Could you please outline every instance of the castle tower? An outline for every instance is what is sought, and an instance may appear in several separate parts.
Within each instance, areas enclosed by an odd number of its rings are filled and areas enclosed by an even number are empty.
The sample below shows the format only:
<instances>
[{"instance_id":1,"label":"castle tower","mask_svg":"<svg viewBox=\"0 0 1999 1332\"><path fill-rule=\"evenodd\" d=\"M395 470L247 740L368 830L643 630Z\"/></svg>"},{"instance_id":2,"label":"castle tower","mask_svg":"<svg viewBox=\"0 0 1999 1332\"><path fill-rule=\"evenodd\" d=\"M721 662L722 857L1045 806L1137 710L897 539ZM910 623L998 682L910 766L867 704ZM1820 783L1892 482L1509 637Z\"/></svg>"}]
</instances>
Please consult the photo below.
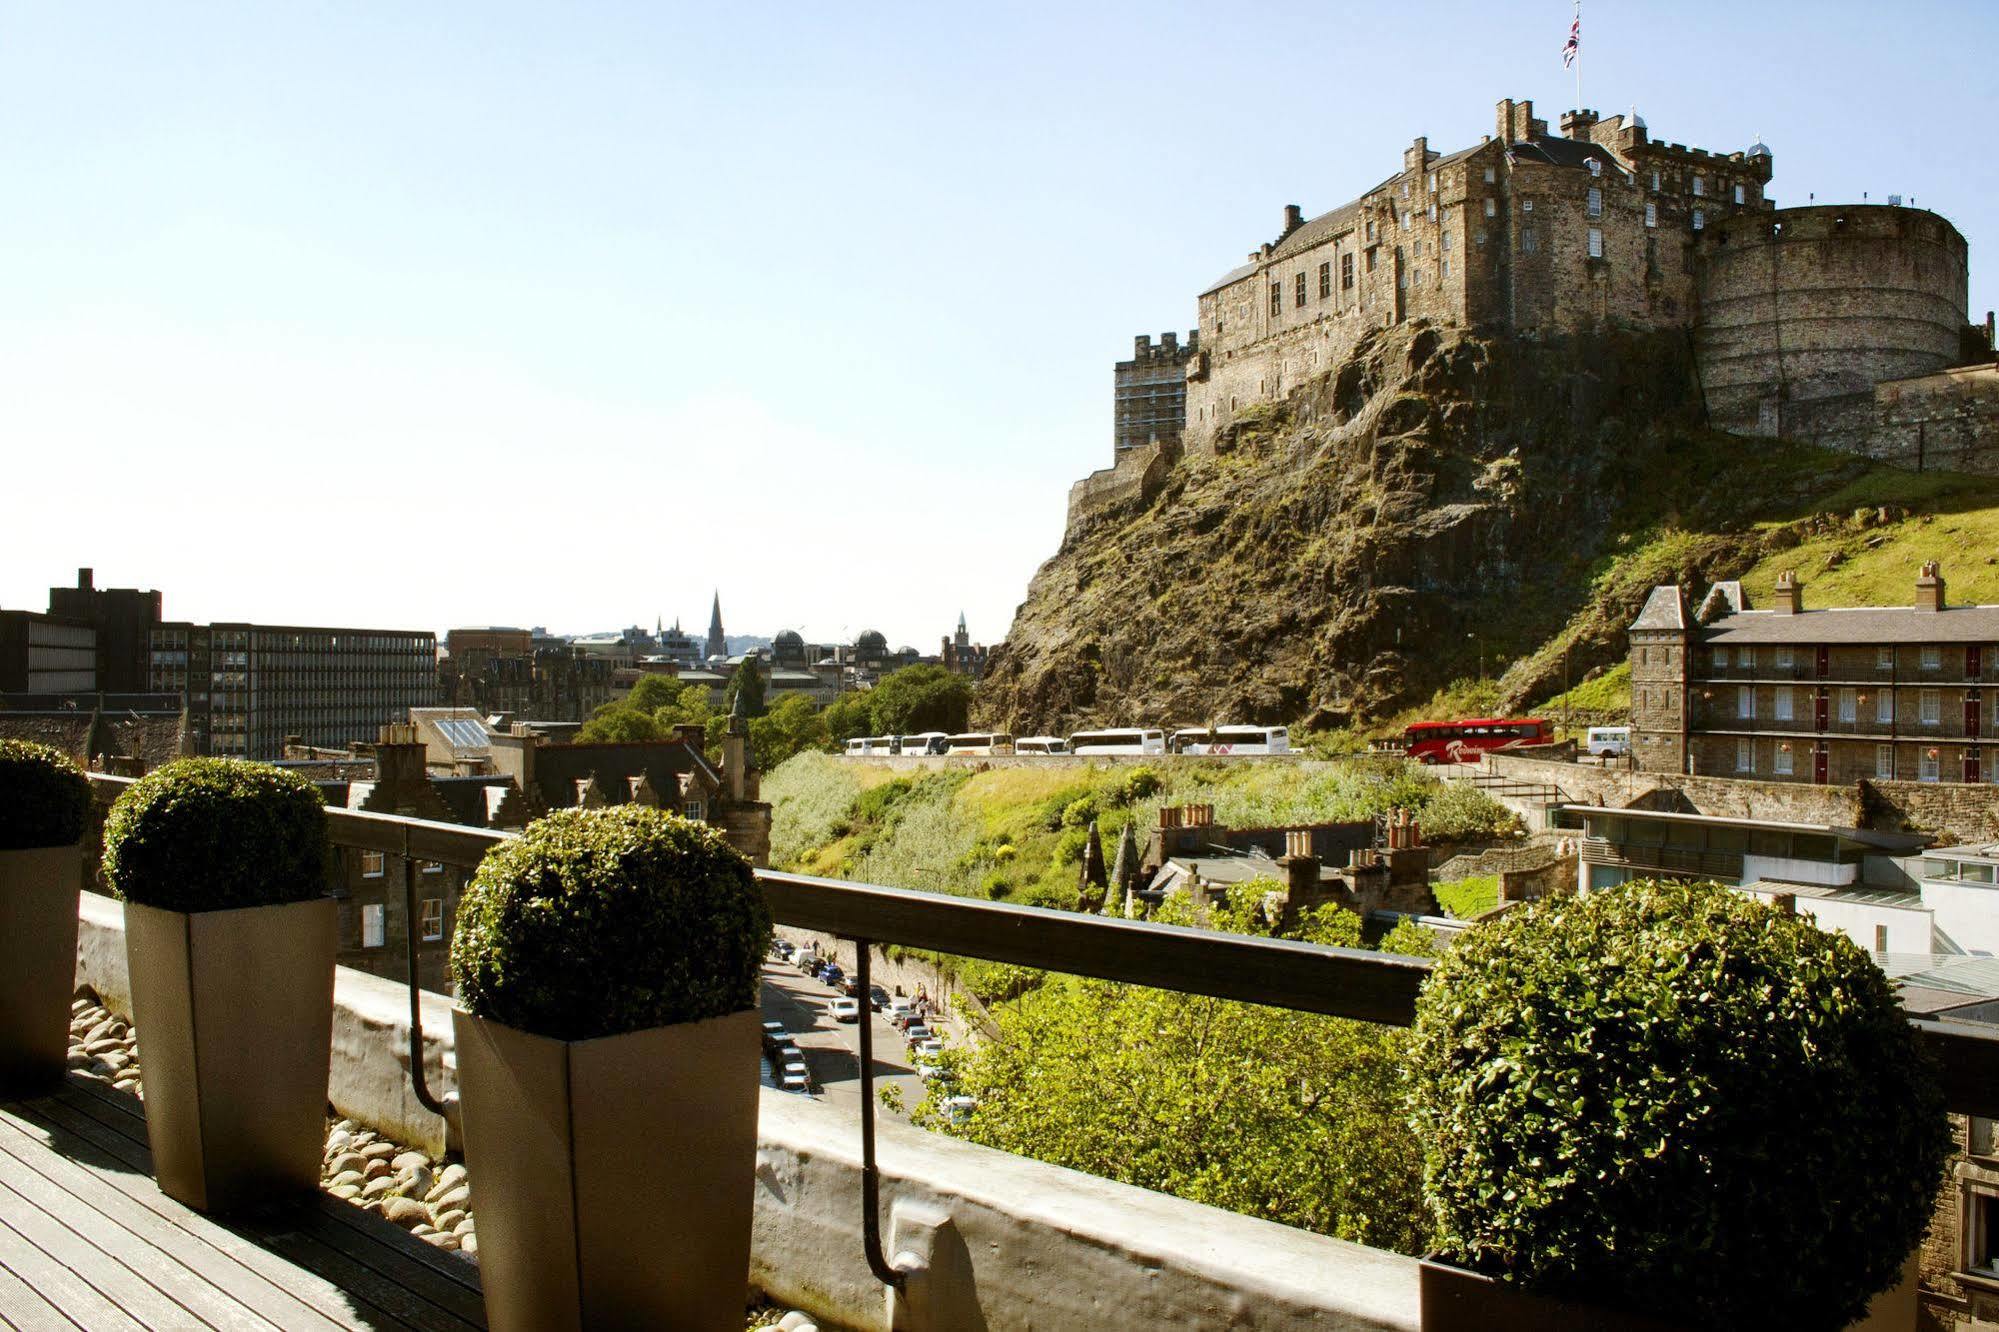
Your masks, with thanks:
<instances>
[{"instance_id":1,"label":"castle tower","mask_svg":"<svg viewBox=\"0 0 1999 1332\"><path fill-rule=\"evenodd\" d=\"M954 636L955 646L962 652L969 647L969 636L964 614L961 610Z\"/></svg>"},{"instance_id":2,"label":"castle tower","mask_svg":"<svg viewBox=\"0 0 1999 1332\"><path fill-rule=\"evenodd\" d=\"M711 620L707 635L705 651L708 658L727 657L727 646L719 604L719 590L715 594L711 614Z\"/></svg>"},{"instance_id":3,"label":"castle tower","mask_svg":"<svg viewBox=\"0 0 1999 1332\"><path fill-rule=\"evenodd\" d=\"M1695 622L1682 589L1676 585L1655 586L1630 630L1632 756L1637 767L1650 771L1681 773L1688 771L1689 681Z\"/></svg>"}]
</instances>

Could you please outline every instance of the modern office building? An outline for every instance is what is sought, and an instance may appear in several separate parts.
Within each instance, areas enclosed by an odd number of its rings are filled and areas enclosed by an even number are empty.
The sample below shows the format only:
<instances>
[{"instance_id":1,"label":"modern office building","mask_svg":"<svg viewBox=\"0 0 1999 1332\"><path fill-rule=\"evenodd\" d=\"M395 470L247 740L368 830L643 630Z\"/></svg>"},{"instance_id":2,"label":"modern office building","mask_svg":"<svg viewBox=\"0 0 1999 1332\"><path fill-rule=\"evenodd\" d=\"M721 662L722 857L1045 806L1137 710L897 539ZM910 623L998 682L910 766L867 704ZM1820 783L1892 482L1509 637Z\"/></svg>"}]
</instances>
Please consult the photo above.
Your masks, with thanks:
<instances>
[{"instance_id":1,"label":"modern office building","mask_svg":"<svg viewBox=\"0 0 1999 1332\"><path fill-rule=\"evenodd\" d=\"M431 632L221 623L209 625L172 622L156 626L151 635L151 689L183 694L187 705L189 746L194 753L262 759L281 758L288 737L313 745L334 746L377 735L384 725L406 721L410 708L434 705L438 700L437 637Z\"/></svg>"},{"instance_id":2,"label":"modern office building","mask_svg":"<svg viewBox=\"0 0 1999 1332\"><path fill-rule=\"evenodd\" d=\"M92 568L79 568L76 588L50 588L48 610L50 616L90 626L94 633L96 684L85 687L116 694L141 694L149 689L151 632L162 620L162 595L159 591L124 588L96 588Z\"/></svg>"}]
</instances>

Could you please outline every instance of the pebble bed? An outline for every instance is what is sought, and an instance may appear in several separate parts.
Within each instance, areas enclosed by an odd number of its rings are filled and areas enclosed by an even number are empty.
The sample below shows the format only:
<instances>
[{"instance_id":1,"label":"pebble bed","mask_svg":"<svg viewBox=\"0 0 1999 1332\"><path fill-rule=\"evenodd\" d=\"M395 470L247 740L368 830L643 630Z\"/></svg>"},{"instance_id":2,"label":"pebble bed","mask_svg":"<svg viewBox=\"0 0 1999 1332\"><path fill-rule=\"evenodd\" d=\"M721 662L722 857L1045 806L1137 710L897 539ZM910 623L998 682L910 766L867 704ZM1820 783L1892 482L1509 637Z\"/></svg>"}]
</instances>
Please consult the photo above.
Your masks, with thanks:
<instances>
[{"instance_id":1,"label":"pebble bed","mask_svg":"<svg viewBox=\"0 0 1999 1332\"><path fill-rule=\"evenodd\" d=\"M477 1242L465 1168L461 1163L439 1161L418 1150L395 1143L347 1118L329 1121L320 1182L328 1192L400 1226L438 1248L460 1252L476 1260ZM71 1070L144 1098L135 1031L125 1020L106 1010L92 993L83 990L73 1002L68 1065Z\"/></svg>"}]
</instances>

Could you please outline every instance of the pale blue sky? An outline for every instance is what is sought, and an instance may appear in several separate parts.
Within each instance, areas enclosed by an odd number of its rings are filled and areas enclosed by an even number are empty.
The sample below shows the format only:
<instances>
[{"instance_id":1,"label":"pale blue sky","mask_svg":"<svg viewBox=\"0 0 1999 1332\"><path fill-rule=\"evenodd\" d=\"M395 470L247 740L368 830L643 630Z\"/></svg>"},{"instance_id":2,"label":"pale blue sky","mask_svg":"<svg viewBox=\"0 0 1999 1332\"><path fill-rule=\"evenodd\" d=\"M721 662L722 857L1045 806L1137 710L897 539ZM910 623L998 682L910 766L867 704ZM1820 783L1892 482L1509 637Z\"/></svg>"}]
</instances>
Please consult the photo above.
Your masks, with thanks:
<instances>
[{"instance_id":1,"label":"pale blue sky","mask_svg":"<svg viewBox=\"0 0 1999 1332\"><path fill-rule=\"evenodd\" d=\"M1496 99L1528 96L1551 122L1575 99L1559 56L1568 3L1108 5L0 5L0 487L0 605L41 609L45 588L91 563L101 582L163 588L170 617L427 627L499 621L580 631L666 616L701 625L718 584L731 631L848 637L867 626L930 649L964 608L976 638L999 639L1036 565L1057 546L1068 484L1110 457L1110 370L1136 333L1188 328L1197 290L1275 232L1285 202L1321 212L1388 175L1415 134L1448 151L1490 132ZM1769 142L1780 204L1902 193L1952 218L1972 243L1974 312L1999 305L1999 153L1991 147L1999 5L1966 3L1586 4L1584 101L1606 112L1638 107L1656 136L1723 151Z\"/></svg>"}]
</instances>

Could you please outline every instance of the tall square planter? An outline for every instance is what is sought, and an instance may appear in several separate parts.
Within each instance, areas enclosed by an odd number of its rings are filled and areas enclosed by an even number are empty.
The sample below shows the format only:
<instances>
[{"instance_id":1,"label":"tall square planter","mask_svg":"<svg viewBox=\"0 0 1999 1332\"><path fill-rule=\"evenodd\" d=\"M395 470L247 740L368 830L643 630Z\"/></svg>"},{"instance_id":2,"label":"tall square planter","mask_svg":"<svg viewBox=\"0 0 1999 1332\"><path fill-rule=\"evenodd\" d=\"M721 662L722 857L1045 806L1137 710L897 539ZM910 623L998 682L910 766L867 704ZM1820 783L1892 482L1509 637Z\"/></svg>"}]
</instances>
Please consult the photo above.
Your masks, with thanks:
<instances>
[{"instance_id":1,"label":"tall square planter","mask_svg":"<svg viewBox=\"0 0 1999 1332\"><path fill-rule=\"evenodd\" d=\"M125 904L127 958L143 1079L145 1111L156 1179L165 1194L197 1210L225 1212L316 1189L324 1145L338 905L329 897L279 905L189 913Z\"/></svg>"},{"instance_id":2,"label":"tall square planter","mask_svg":"<svg viewBox=\"0 0 1999 1332\"><path fill-rule=\"evenodd\" d=\"M1422 1259L1419 1282L1421 1332L1564 1332L1685 1332L1679 1326L1640 1315L1545 1296L1433 1258Z\"/></svg>"},{"instance_id":3,"label":"tall square planter","mask_svg":"<svg viewBox=\"0 0 1999 1332\"><path fill-rule=\"evenodd\" d=\"M454 1021L466 1160L478 1217L481 1276L490 1327L496 1330L740 1329L748 1283L757 1130L760 1014L756 1011L573 1043L537 1036L457 1010Z\"/></svg>"},{"instance_id":4,"label":"tall square planter","mask_svg":"<svg viewBox=\"0 0 1999 1332\"><path fill-rule=\"evenodd\" d=\"M81 860L80 845L0 851L0 1090L19 1093L59 1081L66 1066L70 1009L76 966Z\"/></svg>"}]
</instances>

